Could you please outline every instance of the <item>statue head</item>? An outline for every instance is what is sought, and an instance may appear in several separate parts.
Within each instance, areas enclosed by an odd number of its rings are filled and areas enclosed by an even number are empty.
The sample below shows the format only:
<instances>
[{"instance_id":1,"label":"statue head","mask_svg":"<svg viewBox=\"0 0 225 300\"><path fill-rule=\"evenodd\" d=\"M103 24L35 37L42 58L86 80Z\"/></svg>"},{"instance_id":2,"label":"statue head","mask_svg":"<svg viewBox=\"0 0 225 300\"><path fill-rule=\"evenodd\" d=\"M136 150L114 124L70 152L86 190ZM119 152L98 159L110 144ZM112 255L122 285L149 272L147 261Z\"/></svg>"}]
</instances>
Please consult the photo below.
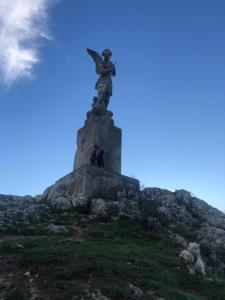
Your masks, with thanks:
<instances>
[{"instance_id":1,"label":"statue head","mask_svg":"<svg viewBox=\"0 0 225 300\"><path fill-rule=\"evenodd\" d=\"M110 49L104 49L103 53L102 51L102 55L107 61L112 55L112 53Z\"/></svg>"}]
</instances>

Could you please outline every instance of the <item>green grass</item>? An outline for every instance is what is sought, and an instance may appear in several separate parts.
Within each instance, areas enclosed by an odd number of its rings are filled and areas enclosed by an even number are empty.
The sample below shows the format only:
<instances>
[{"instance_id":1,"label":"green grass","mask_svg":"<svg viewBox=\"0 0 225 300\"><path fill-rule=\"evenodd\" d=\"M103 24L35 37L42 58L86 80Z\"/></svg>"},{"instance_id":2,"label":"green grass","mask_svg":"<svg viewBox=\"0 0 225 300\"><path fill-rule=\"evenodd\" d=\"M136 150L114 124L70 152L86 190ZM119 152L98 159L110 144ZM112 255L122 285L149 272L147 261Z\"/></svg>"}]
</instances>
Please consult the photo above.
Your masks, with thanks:
<instances>
[{"instance_id":1,"label":"green grass","mask_svg":"<svg viewBox=\"0 0 225 300\"><path fill-rule=\"evenodd\" d=\"M188 274L186 268L178 261L178 256L181 249L162 232L145 232L141 226L126 218L107 223L101 223L91 232L86 240L79 243L69 244L62 242L63 236L55 236L29 239L20 241L23 247L18 249L13 242L5 242L0 245L0 255L12 253L17 255L21 267L31 270L31 272L40 274L43 278L47 277L46 290L50 290L54 282L54 290L51 294L49 299L71 299L75 295L84 295L86 289L99 290L111 299L135 299L129 284L139 287L144 293L143 299L154 299L152 294L171 300L175 299L190 300L225 300L225 282L207 281L199 275L192 276ZM83 299L89 299L87 295Z\"/></svg>"},{"instance_id":2,"label":"green grass","mask_svg":"<svg viewBox=\"0 0 225 300\"><path fill-rule=\"evenodd\" d=\"M28 298L26 298L20 290L16 289L12 291L8 293L8 294L5 299L6 300L28 300Z\"/></svg>"}]
</instances>

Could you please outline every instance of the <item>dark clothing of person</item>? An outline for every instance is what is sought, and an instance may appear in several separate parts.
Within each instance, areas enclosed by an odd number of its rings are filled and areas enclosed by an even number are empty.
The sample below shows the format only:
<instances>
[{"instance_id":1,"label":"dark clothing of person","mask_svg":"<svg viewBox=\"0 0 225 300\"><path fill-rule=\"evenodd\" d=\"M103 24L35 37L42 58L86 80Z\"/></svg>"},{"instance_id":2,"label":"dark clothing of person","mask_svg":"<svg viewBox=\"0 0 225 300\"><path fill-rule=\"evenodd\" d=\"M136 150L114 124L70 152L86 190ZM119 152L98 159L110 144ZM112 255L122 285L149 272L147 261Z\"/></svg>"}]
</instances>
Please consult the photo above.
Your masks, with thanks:
<instances>
[{"instance_id":1,"label":"dark clothing of person","mask_svg":"<svg viewBox=\"0 0 225 300\"><path fill-rule=\"evenodd\" d=\"M91 153L90 161L91 165L96 165L97 151L97 149L93 149Z\"/></svg>"},{"instance_id":2,"label":"dark clothing of person","mask_svg":"<svg viewBox=\"0 0 225 300\"><path fill-rule=\"evenodd\" d=\"M101 168L104 168L104 152L102 149L97 155L97 166Z\"/></svg>"}]
</instances>

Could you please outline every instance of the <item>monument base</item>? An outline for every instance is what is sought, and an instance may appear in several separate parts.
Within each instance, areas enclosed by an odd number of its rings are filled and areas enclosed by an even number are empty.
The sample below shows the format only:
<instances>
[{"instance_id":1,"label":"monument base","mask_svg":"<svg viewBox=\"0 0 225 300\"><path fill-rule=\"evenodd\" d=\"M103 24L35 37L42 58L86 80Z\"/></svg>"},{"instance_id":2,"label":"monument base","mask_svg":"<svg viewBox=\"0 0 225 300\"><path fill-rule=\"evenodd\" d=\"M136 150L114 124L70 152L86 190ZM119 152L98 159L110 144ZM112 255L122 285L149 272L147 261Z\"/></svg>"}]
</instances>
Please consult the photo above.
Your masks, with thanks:
<instances>
[{"instance_id":1,"label":"monument base","mask_svg":"<svg viewBox=\"0 0 225 300\"><path fill-rule=\"evenodd\" d=\"M70 173L57 181L53 186L49 187L47 192L49 197L72 196L72 197L81 196L89 198L107 198L111 199L115 198L118 191L124 190L128 190L139 191L139 180L125 176L120 174L108 172L103 169L90 165L86 165Z\"/></svg>"}]
</instances>

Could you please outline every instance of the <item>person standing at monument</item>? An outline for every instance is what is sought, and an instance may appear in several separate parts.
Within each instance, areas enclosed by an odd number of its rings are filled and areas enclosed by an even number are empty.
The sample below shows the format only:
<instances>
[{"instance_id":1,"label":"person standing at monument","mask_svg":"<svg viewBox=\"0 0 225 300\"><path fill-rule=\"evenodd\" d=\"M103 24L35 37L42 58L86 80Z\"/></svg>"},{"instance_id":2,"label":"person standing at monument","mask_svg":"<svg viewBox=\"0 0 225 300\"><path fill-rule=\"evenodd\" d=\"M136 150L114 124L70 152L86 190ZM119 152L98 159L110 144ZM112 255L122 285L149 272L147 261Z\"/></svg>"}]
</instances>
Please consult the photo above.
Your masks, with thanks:
<instances>
[{"instance_id":1,"label":"person standing at monument","mask_svg":"<svg viewBox=\"0 0 225 300\"><path fill-rule=\"evenodd\" d=\"M91 149L90 162L91 165L96 165L97 154L98 150L99 147L96 145L95 144L92 150Z\"/></svg>"},{"instance_id":2,"label":"person standing at monument","mask_svg":"<svg viewBox=\"0 0 225 300\"><path fill-rule=\"evenodd\" d=\"M100 149L97 151L97 166L100 168L104 168L104 151Z\"/></svg>"}]
</instances>

